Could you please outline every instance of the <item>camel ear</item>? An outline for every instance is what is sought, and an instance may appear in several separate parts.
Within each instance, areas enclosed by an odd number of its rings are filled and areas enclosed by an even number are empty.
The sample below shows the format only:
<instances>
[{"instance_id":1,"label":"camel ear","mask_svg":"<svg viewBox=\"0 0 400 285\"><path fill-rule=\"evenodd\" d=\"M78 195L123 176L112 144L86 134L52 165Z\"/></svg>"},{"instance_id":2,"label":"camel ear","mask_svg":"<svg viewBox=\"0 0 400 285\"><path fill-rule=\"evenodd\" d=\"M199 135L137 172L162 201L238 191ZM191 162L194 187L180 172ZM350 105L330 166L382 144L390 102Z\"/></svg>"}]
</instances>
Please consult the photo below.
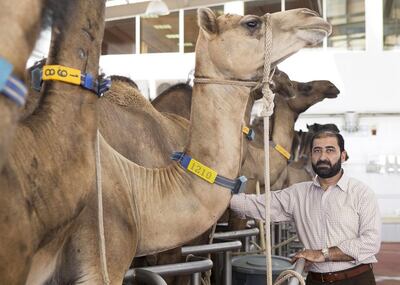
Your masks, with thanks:
<instances>
[{"instance_id":1,"label":"camel ear","mask_svg":"<svg viewBox=\"0 0 400 285\"><path fill-rule=\"evenodd\" d=\"M199 26L207 35L212 37L212 36L217 34L218 33L218 29L217 18L212 10L208 8L201 8L199 9L198 10L198 24Z\"/></svg>"}]
</instances>

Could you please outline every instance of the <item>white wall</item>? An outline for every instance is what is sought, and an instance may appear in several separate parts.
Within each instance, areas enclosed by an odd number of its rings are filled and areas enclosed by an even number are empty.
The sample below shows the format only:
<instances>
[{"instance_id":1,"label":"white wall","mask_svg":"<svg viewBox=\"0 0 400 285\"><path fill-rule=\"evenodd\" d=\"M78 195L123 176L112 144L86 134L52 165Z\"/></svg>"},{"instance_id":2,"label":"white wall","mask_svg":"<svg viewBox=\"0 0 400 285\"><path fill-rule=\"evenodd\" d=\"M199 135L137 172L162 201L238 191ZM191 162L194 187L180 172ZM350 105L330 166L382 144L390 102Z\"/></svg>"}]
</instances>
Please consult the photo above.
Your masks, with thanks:
<instances>
[{"instance_id":1,"label":"white wall","mask_svg":"<svg viewBox=\"0 0 400 285\"><path fill-rule=\"evenodd\" d=\"M307 130L306 124L321 123L335 123L341 131L345 140L345 147L350 157L343 167L348 174L362 181L371 187L377 196L381 212L383 216L400 216L400 170L396 173L387 173L385 170L380 173L367 173L366 168L369 161L376 161L380 164L385 165L387 157L397 156L400 157L400 126L400 116L372 116L361 117L359 123L360 132L351 133L344 131L344 119L339 116L332 117L324 116L317 117L304 115L297 120L296 129ZM370 132L374 127L377 131L375 136Z\"/></svg>"}]
</instances>

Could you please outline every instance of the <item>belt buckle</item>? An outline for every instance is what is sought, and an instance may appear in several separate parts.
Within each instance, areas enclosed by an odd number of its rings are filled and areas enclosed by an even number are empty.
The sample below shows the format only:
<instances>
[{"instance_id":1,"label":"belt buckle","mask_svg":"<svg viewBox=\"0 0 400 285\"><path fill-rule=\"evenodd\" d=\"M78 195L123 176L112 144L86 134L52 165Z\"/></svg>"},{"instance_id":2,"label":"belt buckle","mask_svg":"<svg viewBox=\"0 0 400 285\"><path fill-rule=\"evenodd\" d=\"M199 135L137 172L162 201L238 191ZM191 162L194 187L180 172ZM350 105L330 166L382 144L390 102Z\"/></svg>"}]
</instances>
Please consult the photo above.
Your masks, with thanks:
<instances>
[{"instance_id":1,"label":"belt buckle","mask_svg":"<svg viewBox=\"0 0 400 285\"><path fill-rule=\"evenodd\" d=\"M332 272L328 272L327 275L330 276L326 279L324 279L324 274L321 274L321 282L323 283L327 282L329 283L333 283L334 281L330 278L328 278L332 276Z\"/></svg>"}]
</instances>

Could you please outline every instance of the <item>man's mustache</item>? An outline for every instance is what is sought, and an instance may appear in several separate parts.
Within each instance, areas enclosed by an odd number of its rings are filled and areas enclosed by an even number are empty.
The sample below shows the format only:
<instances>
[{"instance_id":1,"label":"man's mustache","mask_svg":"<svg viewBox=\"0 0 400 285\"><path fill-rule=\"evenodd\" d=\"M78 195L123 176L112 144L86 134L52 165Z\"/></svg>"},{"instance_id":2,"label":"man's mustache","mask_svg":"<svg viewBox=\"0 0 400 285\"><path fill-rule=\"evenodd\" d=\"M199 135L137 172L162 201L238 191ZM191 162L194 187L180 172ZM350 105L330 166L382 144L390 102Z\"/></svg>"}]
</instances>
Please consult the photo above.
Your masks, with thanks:
<instances>
[{"instance_id":1,"label":"man's mustache","mask_svg":"<svg viewBox=\"0 0 400 285\"><path fill-rule=\"evenodd\" d=\"M331 163L328 161L321 161L321 160L317 162L316 165L317 166L326 165L330 167L332 167Z\"/></svg>"}]
</instances>

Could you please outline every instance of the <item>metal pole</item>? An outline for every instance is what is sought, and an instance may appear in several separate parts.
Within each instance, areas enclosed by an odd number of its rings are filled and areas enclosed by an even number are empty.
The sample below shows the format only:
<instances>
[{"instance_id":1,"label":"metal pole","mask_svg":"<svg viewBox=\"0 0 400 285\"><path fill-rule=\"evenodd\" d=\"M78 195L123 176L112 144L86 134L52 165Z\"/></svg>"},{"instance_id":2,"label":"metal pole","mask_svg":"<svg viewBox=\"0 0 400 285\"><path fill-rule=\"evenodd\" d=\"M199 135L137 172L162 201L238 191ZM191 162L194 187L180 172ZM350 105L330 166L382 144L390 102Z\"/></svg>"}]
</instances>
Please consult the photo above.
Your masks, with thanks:
<instances>
[{"instance_id":1,"label":"metal pole","mask_svg":"<svg viewBox=\"0 0 400 285\"><path fill-rule=\"evenodd\" d=\"M195 274L194 272L191 276L191 278L190 285L200 285L201 283L201 273L197 272Z\"/></svg>"},{"instance_id":2,"label":"metal pole","mask_svg":"<svg viewBox=\"0 0 400 285\"><path fill-rule=\"evenodd\" d=\"M143 282L147 284L156 285L167 285L167 284L163 278L157 274L153 272L143 269L137 268L139 269L133 269L133 277L136 281Z\"/></svg>"},{"instance_id":3,"label":"metal pole","mask_svg":"<svg viewBox=\"0 0 400 285\"><path fill-rule=\"evenodd\" d=\"M220 232L214 234L214 238L217 239L233 239L240 238L248 236L255 236L259 234L259 229L257 228L250 228L252 229L238 230L236 231Z\"/></svg>"},{"instance_id":4,"label":"metal pole","mask_svg":"<svg viewBox=\"0 0 400 285\"><path fill-rule=\"evenodd\" d=\"M295 265L294 271L298 272L298 273L302 274L302 273L304 269L305 263L305 259L302 258L298 260L297 261ZM288 285L297 285L299 284L299 280L295 277L292 277L289 281Z\"/></svg>"},{"instance_id":5,"label":"metal pole","mask_svg":"<svg viewBox=\"0 0 400 285\"><path fill-rule=\"evenodd\" d=\"M230 251L228 251L224 253L224 285L231 285L232 283L232 264L231 257L232 255Z\"/></svg>"}]
</instances>

